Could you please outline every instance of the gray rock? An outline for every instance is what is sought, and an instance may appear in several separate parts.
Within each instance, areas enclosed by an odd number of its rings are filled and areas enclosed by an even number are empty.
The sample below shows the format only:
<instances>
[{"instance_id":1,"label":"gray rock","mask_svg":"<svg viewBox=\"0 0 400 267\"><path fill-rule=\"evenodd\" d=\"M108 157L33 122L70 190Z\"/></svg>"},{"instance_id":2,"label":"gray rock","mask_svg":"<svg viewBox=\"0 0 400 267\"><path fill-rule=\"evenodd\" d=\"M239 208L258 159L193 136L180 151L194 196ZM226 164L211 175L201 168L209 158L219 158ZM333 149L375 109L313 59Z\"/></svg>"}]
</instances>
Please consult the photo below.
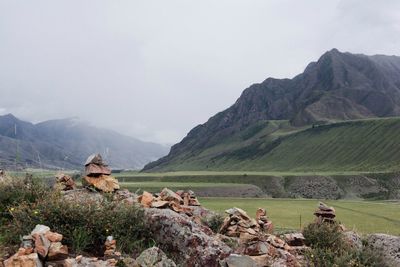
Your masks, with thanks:
<instances>
[{"instance_id":1,"label":"gray rock","mask_svg":"<svg viewBox=\"0 0 400 267\"><path fill-rule=\"evenodd\" d=\"M384 234L372 234L367 236L367 242L370 247L375 251L383 256L389 265L400 266L400 236L395 236Z\"/></svg>"},{"instance_id":2,"label":"gray rock","mask_svg":"<svg viewBox=\"0 0 400 267\"><path fill-rule=\"evenodd\" d=\"M47 232L51 230L50 229L48 226L37 224L39 225L36 225L34 229L32 231L30 235L32 236L36 234L43 235Z\"/></svg>"},{"instance_id":3,"label":"gray rock","mask_svg":"<svg viewBox=\"0 0 400 267\"><path fill-rule=\"evenodd\" d=\"M256 267L258 266L256 262L249 256L246 255L232 254L230 256L225 259L226 265L228 267Z\"/></svg>"},{"instance_id":4,"label":"gray rock","mask_svg":"<svg viewBox=\"0 0 400 267\"><path fill-rule=\"evenodd\" d=\"M152 247L142 252L138 258L136 260L137 264L142 267L175 267L176 265L172 260L167 258L166 254L160 249L156 247Z\"/></svg>"},{"instance_id":5,"label":"gray rock","mask_svg":"<svg viewBox=\"0 0 400 267\"><path fill-rule=\"evenodd\" d=\"M176 259L176 263L185 266L218 266L220 260L225 258L231 253L231 249L226 244L219 240L209 228L195 223L190 218L183 214L179 214L169 209L160 209L150 208L145 210L145 215L155 240L161 247Z\"/></svg>"},{"instance_id":6,"label":"gray rock","mask_svg":"<svg viewBox=\"0 0 400 267\"><path fill-rule=\"evenodd\" d=\"M362 244L362 240L359 234L353 231L347 231L343 233L344 235L345 240L353 247L358 250L362 250L363 246Z\"/></svg>"}]
</instances>

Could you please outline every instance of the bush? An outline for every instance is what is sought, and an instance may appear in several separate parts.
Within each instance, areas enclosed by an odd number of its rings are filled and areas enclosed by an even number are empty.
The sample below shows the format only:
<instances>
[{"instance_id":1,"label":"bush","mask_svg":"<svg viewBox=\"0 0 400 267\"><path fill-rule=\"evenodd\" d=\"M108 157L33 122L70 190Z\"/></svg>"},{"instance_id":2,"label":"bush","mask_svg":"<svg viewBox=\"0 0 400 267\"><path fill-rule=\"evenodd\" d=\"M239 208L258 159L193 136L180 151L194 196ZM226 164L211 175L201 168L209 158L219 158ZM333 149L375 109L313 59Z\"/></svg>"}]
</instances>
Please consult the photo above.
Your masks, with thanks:
<instances>
[{"instance_id":1,"label":"bush","mask_svg":"<svg viewBox=\"0 0 400 267\"><path fill-rule=\"evenodd\" d=\"M218 233L224 221L224 216L218 213L215 214L209 217L204 218L202 221L202 222L210 228L214 233Z\"/></svg>"},{"instance_id":2,"label":"bush","mask_svg":"<svg viewBox=\"0 0 400 267\"><path fill-rule=\"evenodd\" d=\"M83 205L78 203L67 202L62 199L56 192L32 203L25 202L14 208L11 213L12 219L5 229L4 235L8 243L14 244L19 243L19 237L27 234L33 229L36 224L43 224L49 226L52 230L64 235L63 243L69 246L75 253L87 252L100 256L107 236L112 235L117 241L118 249L122 252L128 253L137 252L153 245L150 234L143 219L143 211L140 207L126 205L116 202L105 200L101 203L97 202L88 202Z\"/></svg>"},{"instance_id":3,"label":"bush","mask_svg":"<svg viewBox=\"0 0 400 267\"><path fill-rule=\"evenodd\" d=\"M10 212L13 208L21 203L33 203L40 198L46 197L49 191L49 188L45 186L43 182L37 179L33 179L32 176L27 175L24 179L22 178L14 178L10 179L10 182L0 183L0 224L2 225L12 218Z\"/></svg>"},{"instance_id":4,"label":"bush","mask_svg":"<svg viewBox=\"0 0 400 267\"><path fill-rule=\"evenodd\" d=\"M308 266L316 266L320 267L329 266L339 266L348 267L354 266L362 267L360 266L383 267L387 265L381 256L371 252L365 245L361 251L355 248L346 240L342 230L338 223L321 223L323 224L315 223L311 223L303 230L303 234L306 240L306 245L310 246L311 250L306 253L305 256Z\"/></svg>"}]
</instances>

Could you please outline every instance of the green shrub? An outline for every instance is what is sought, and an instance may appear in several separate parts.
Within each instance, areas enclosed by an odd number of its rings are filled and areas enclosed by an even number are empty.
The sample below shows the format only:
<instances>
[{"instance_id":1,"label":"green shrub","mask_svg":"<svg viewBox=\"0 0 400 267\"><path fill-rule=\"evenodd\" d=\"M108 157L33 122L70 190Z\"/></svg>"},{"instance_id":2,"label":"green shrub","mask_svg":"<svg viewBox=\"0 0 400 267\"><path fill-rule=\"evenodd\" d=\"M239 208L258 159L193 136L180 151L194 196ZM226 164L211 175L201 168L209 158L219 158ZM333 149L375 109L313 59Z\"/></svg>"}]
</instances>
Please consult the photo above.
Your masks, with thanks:
<instances>
[{"instance_id":1,"label":"green shrub","mask_svg":"<svg viewBox=\"0 0 400 267\"><path fill-rule=\"evenodd\" d=\"M218 213L215 214L209 217L204 217L206 218L202 219L202 222L210 228L214 233L218 233L224 221L224 216Z\"/></svg>"},{"instance_id":2,"label":"green shrub","mask_svg":"<svg viewBox=\"0 0 400 267\"><path fill-rule=\"evenodd\" d=\"M374 267L383 267L387 266L382 257L374 252L371 252L367 246L365 246L360 250L354 247L346 240L342 230L338 223L321 223L323 224L315 223L311 223L303 230L303 234L306 240L306 245L312 247L310 251L306 252L305 257L308 266L323 267L328 266L359 267L363 266Z\"/></svg>"},{"instance_id":3,"label":"green shrub","mask_svg":"<svg viewBox=\"0 0 400 267\"><path fill-rule=\"evenodd\" d=\"M10 179L10 182L0 183L0 224L3 225L6 221L11 219L10 210L12 210L14 206L18 205L23 202L32 203L36 201L37 199L45 197L48 194L49 188L45 186L41 180L37 179L34 179L28 175L24 178L14 178Z\"/></svg>"},{"instance_id":4,"label":"green shrub","mask_svg":"<svg viewBox=\"0 0 400 267\"><path fill-rule=\"evenodd\" d=\"M100 256L107 236L112 235L117 241L117 246L121 252L130 253L143 250L153 244L150 234L143 219L143 211L140 207L126 205L119 203L106 200L100 203L96 202L90 202L82 204L63 201L61 197L55 193L43 199L39 199L33 203L23 203L16 207L12 212L12 220L7 226L4 234L7 242L13 244L18 243L20 236L27 234L33 229L36 224L43 224L49 226L52 230L64 235L63 243L67 245L75 252L81 252L83 251L96 254Z\"/></svg>"}]
</instances>

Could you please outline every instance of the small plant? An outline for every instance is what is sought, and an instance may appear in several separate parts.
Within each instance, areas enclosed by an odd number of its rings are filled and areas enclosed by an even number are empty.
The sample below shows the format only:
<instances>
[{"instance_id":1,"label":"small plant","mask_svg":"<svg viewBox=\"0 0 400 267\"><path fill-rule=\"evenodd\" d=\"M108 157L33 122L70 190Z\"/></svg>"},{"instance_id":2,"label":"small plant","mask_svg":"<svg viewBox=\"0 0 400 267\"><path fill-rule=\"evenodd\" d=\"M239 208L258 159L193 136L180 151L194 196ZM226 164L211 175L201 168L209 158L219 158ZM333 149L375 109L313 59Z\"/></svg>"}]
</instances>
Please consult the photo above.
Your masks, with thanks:
<instances>
[{"instance_id":1,"label":"small plant","mask_svg":"<svg viewBox=\"0 0 400 267\"><path fill-rule=\"evenodd\" d=\"M383 267L388 266L380 255L371 252L368 246L363 245L363 249L358 249L352 246L345 238L343 231L338 223L311 223L303 230L303 234L306 240L306 245L312 247L310 251L306 252L305 256L308 266L323 267L328 266L359 267L363 266L367 267Z\"/></svg>"},{"instance_id":2,"label":"small plant","mask_svg":"<svg viewBox=\"0 0 400 267\"><path fill-rule=\"evenodd\" d=\"M202 222L210 228L213 232L218 233L224 221L224 216L218 213L215 214L211 216L202 219Z\"/></svg>"},{"instance_id":3,"label":"small plant","mask_svg":"<svg viewBox=\"0 0 400 267\"><path fill-rule=\"evenodd\" d=\"M88 232L84 227L77 227L72 231L71 240L71 247L74 252L81 254L90 244L92 239L93 239Z\"/></svg>"}]
</instances>

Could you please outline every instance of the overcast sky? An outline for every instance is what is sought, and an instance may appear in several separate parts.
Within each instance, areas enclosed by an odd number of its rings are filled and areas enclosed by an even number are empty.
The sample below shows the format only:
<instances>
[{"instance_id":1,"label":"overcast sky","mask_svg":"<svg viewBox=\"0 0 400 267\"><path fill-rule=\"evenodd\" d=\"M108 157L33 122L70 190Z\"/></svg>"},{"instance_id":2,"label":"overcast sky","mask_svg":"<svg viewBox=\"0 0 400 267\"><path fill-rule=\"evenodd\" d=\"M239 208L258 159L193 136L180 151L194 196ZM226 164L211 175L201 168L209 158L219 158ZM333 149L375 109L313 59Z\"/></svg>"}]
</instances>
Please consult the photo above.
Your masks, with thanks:
<instances>
[{"instance_id":1,"label":"overcast sky","mask_svg":"<svg viewBox=\"0 0 400 267\"><path fill-rule=\"evenodd\" d=\"M391 54L400 55L400 0L377 1L373 0L294 0L290 1L282 0L200 0L140 0L108 0L46 0L0 0L0 114L11 113L23 119L35 122L51 119L70 117L78 117L97 126L109 128L144 140L165 143L175 143L185 136L190 129L233 104L243 90L253 83L261 82L269 77L290 78L301 72L310 61L315 61L322 53L335 47L342 51L371 54Z\"/></svg>"}]
</instances>

